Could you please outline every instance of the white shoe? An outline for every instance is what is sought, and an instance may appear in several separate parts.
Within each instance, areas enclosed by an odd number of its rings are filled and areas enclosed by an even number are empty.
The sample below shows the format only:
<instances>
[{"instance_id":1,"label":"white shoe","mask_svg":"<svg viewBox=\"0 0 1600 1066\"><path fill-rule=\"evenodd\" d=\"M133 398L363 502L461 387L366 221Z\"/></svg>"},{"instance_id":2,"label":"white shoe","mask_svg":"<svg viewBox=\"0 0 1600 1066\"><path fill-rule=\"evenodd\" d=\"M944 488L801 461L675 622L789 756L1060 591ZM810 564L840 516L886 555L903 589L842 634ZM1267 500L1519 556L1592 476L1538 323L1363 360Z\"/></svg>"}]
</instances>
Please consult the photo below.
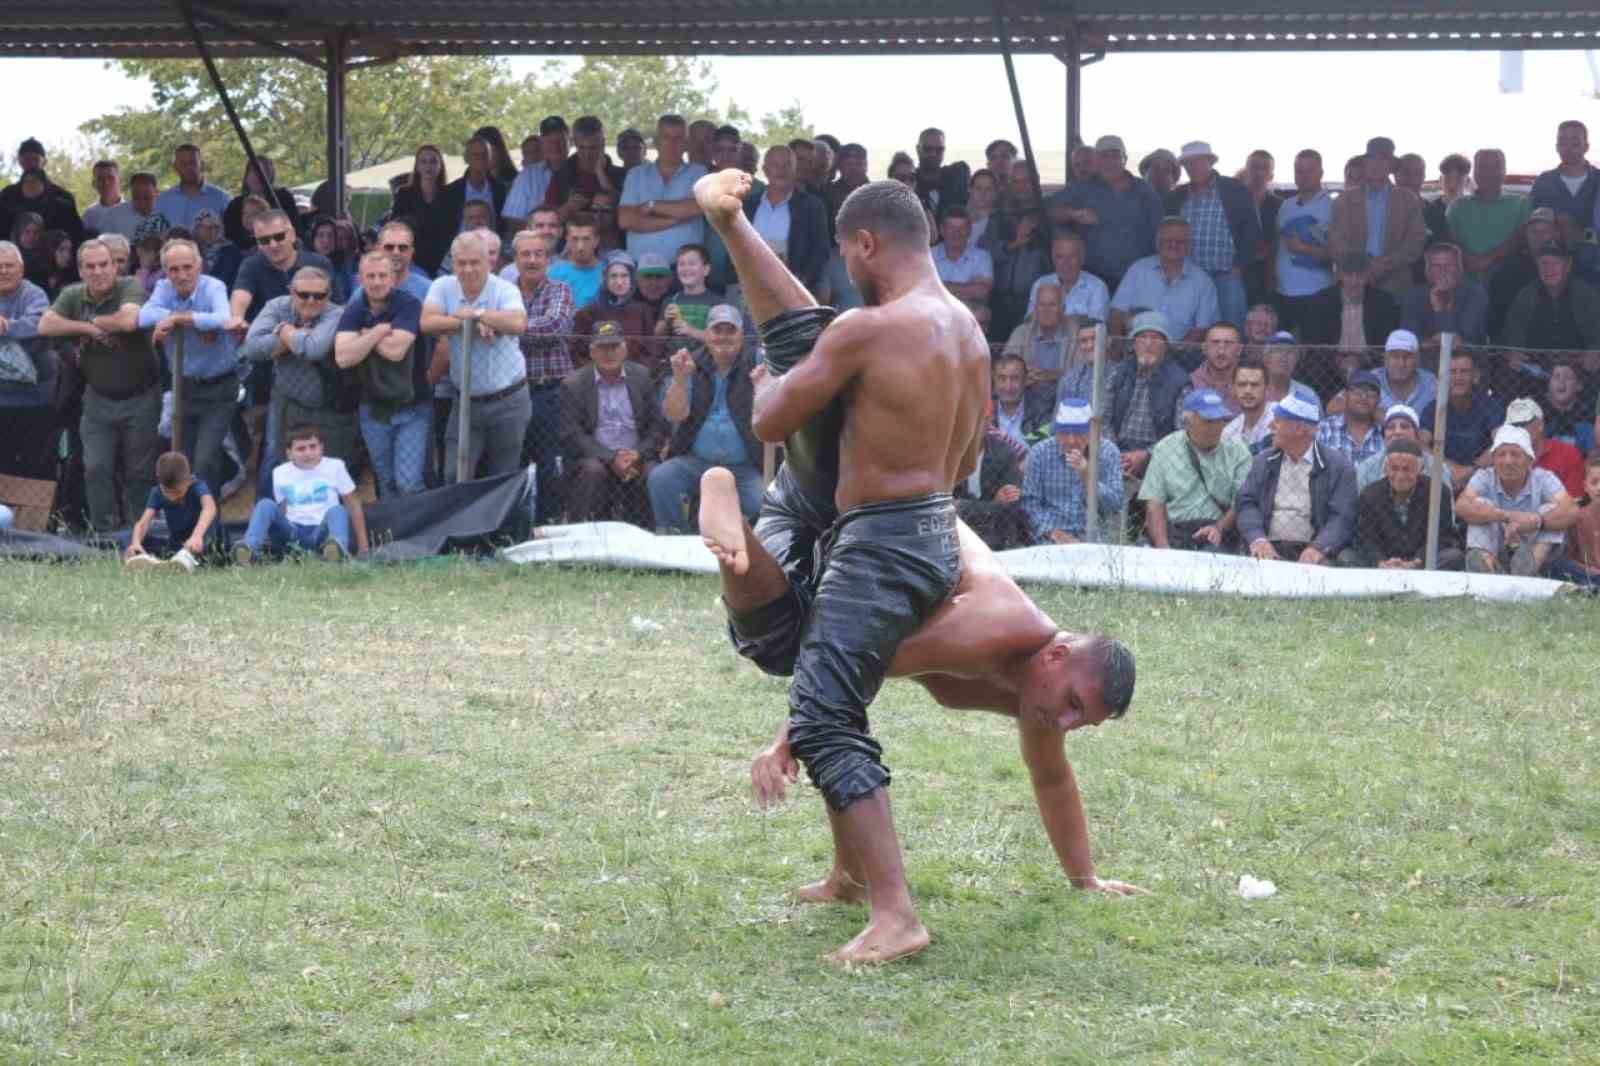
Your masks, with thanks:
<instances>
[{"instance_id":1,"label":"white shoe","mask_svg":"<svg viewBox=\"0 0 1600 1066\"><path fill-rule=\"evenodd\" d=\"M187 549L180 549L168 562L186 573L192 573L199 567L200 563Z\"/></svg>"},{"instance_id":2,"label":"white shoe","mask_svg":"<svg viewBox=\"0 0 1600 1066\"><path fill-rule=\"evenodd\" d=\"M129 573L145 573L160 568L163 564L158 558L142 552L126 559L124 566L125 571Z\"/></svg>"}]
</instances>

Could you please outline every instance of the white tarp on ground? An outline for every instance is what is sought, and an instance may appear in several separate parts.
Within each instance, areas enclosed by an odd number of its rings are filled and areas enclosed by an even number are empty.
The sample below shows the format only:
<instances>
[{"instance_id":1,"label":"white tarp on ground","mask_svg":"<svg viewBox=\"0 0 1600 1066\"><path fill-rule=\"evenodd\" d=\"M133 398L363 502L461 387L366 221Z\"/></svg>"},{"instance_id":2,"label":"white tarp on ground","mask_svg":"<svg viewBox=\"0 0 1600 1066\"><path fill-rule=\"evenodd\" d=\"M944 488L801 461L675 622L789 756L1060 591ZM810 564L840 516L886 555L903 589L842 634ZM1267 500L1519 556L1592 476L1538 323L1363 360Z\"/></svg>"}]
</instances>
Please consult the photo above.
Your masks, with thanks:
<instances>
[{"instance_id":1,"label":"white tarp on ground","mask_svg":"<svg viewBox=\"0 0 1600 1066\"><path fill-rule=\"evenodd\" d=\"M1015 580L1101 588L1122 588L1162 592L1288 598L1469 597L1498 601L1546 600L1567 586L1557 581L1474 574L1314 567L1282 562L1261 562L1250 558L1101 545L1035 547L998 553L998 557ZM594 523L540 528L535 539L504 550L504 557L515 563L576 563L620 568L715 573L716 563L697 536L658 536L625 523Z\"/></svg>"}]
</instances>

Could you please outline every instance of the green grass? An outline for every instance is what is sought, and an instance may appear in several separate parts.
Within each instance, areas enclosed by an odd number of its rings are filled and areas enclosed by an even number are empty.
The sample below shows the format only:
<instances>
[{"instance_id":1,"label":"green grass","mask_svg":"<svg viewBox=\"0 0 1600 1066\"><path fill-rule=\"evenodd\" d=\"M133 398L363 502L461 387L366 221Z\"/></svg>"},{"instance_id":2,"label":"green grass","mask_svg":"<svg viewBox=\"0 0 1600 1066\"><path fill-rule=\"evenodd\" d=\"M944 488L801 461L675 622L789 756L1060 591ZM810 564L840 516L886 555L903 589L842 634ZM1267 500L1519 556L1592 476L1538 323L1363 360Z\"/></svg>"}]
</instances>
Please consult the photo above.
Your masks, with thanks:
<instances>
[{"instance_id":1,"label":"green grass","mask_svg":"<svg viewBox=\"0 0 1600 1066\"><path fill-rule=\"evenodd\" d=\"M872 718L886 746L912 889L935 941L922 957L876 971L839 972L817 961L860 927L860 910L791 906L783 890L821 871L830 853L819 802L808 788L771 816L753 810L744 773L783 709L785 688L732 656L710 579L452 563L401 569L292 565L171 580L125 580L111 564L0 569L0 1062L412 1063L1593 1062L1600 1057L1600 811L1596 801L1596 604L1294 603L1031 590L1061 624L1119 633L1140 655L1140 688L1128 719L1070 737L1102 874L1148 886L1152 897L1109 901L1070 890L1043 837L1009 722L938 710L910 684L887 685ZM1278 897L1247 904L1234 891L1242 872L1276 881ZM663 622L661 634L635 634L633 614Z\"/></svg>"}]
</instances>

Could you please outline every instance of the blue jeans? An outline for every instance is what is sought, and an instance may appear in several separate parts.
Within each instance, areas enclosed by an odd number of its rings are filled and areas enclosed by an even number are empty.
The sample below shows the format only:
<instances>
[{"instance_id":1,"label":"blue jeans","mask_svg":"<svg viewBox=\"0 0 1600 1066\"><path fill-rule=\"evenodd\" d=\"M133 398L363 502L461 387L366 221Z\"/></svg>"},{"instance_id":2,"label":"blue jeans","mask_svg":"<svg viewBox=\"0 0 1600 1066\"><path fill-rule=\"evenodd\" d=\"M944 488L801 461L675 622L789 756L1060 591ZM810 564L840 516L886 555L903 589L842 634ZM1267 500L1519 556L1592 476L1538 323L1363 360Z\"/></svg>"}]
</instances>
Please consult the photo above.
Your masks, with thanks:
<instances>
[{"instance_id":1,"label":"blue jeans","mask_svg":"<svg viewBox=\"0 0 1600 1066\"><path fill-rule=\"evenodd\" d=\"M1217 299L1220 318L1233 323L1242 330L1248 308L1248 303L1245 286L1242 276L1237 271L1229 275L1212 275L1217 291ZM1200 323L1202 329L1210 324Z\"/></svg>"},{"instance_id":2,"label":"blue jeans","mask_svg":"<svg viewBox=\"0 0 1600 1066\"><path fill-rule=\"evenodd\" d=\"M369 407L363 403L359 410L360 428L374 471L380 498L386 499L419 493L425 489L425 474L431 441L433 409L429 401L400 409L385 424L373 416Z\"/></svg>"},{"instance_id":3,"label":"blue jeans","mask_svg":"<svg viewBox=\"0 0 1600 1066\"><path fill-rule=\"evenodd\" d=\"M685 498L697 492L702 474L716 465L692 455L673 457L656 466L647 477L647 489L653 513L656 533L664 533L685 530L684 504ZM747 462L735 465L724 464L735 475L742 511L747 520L753 521L759 511L764 487L761 471Z\"/></svg>"},{"instance_id":4,"label":"blue jeans","mask_svg":"<svg viewBox=\"0 0 1600 1066\"><path fill-rule=\"evenodd\" d=\"M560 457L561 453L560 430L560 387L548 385L530 387L531 416L527 426L523 459L537 465L537 485L536 524L550 524L557 520L562 510Z\"/></svg>"},{"instance_id":5,"label":"blue jeans","mask_svg":"<svg viewBox=\"0 0 1600 1066\"><path fill-rule=\"evenodd\" d=\"M1591 574L1575 561L1564 556L1548 565L1544 576L1561 581L1572 583L1591 592L1600 592L1600 574Z\"/></svg>"},{"instance_id":6,"label":"blue jeans","mask_svg":"<svg viewBox=\"0 0 1600 1066\"><path fill-rule=\"evenodd\" d=\"M307 551L316 551L331 537L348 555L350 550L350 525L348 513L342 505L335 504L326 513L321 523L316 526L293 524L284 517L275 499L263 499L255 504L245 536L245 543L252 552L259 553L270 543L273 550L281 552L292 543Z\"/></svg>"}]
</instances>

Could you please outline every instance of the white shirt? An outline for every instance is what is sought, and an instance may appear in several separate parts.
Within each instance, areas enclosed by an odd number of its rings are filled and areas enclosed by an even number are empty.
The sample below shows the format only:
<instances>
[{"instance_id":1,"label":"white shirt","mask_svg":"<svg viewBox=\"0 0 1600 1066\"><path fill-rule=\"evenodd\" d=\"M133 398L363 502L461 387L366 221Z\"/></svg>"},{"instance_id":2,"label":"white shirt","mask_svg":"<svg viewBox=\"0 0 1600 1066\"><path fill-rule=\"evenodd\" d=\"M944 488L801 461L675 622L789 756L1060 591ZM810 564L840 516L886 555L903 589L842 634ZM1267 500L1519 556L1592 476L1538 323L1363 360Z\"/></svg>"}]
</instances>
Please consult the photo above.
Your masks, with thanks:
<instances>
[{"instance_id":1,"label":"white shirt","mask_svg":"<svg viewBox=\"0 0 1600 1066\"><path fill-rule=\"evenodd\" d=\"M762 194L752 222L753 227L768 244L776 248L786 247L791 232L791 204L793 197L793 190L775 205L766 193Z\"/></svg>"},{"instance_id":2,"label":"white shirt","mask_svg":"<svg viewBox=\"0 0 1600 1066\"><path fill-rule=\"evenodd\" d=\"M1257 445L1264 441L1270 440L1274 416L1271 403L1265 405L1255 426L1247 430L1245 426L1245 415L1242 413L1236 416L1224 427L1223 438L1235 437L1239 438L1254 451Z\"/></svg>"},{"instance_id":3,"label":"white shirt","mask_svg":"<svg viewBox=\"0 0 1600 1066\"><path fill-rule=\"evenodd\" d=\"M283 509L285 518L293 525L318 526L332 507L340 503L340 497L354 493L355 487L343 460L324 456L315 468L304 469L291 462L281 464L273 469L273 496Z\"/></svg>"},{"instance_id":4,"label":"white shirt","mask_svg":"<svg viewBox=\"0 0 1600 1066\"><path fill-rule=\"evenodd\" d=\"M965 284L980 280L993 280L994 272L992 257L989 252L969 243L957 259L949 259L947 247L942 242L933 249L933 257L936 270L941 280L950 284Z\"/></svg>"}]
</instances>

